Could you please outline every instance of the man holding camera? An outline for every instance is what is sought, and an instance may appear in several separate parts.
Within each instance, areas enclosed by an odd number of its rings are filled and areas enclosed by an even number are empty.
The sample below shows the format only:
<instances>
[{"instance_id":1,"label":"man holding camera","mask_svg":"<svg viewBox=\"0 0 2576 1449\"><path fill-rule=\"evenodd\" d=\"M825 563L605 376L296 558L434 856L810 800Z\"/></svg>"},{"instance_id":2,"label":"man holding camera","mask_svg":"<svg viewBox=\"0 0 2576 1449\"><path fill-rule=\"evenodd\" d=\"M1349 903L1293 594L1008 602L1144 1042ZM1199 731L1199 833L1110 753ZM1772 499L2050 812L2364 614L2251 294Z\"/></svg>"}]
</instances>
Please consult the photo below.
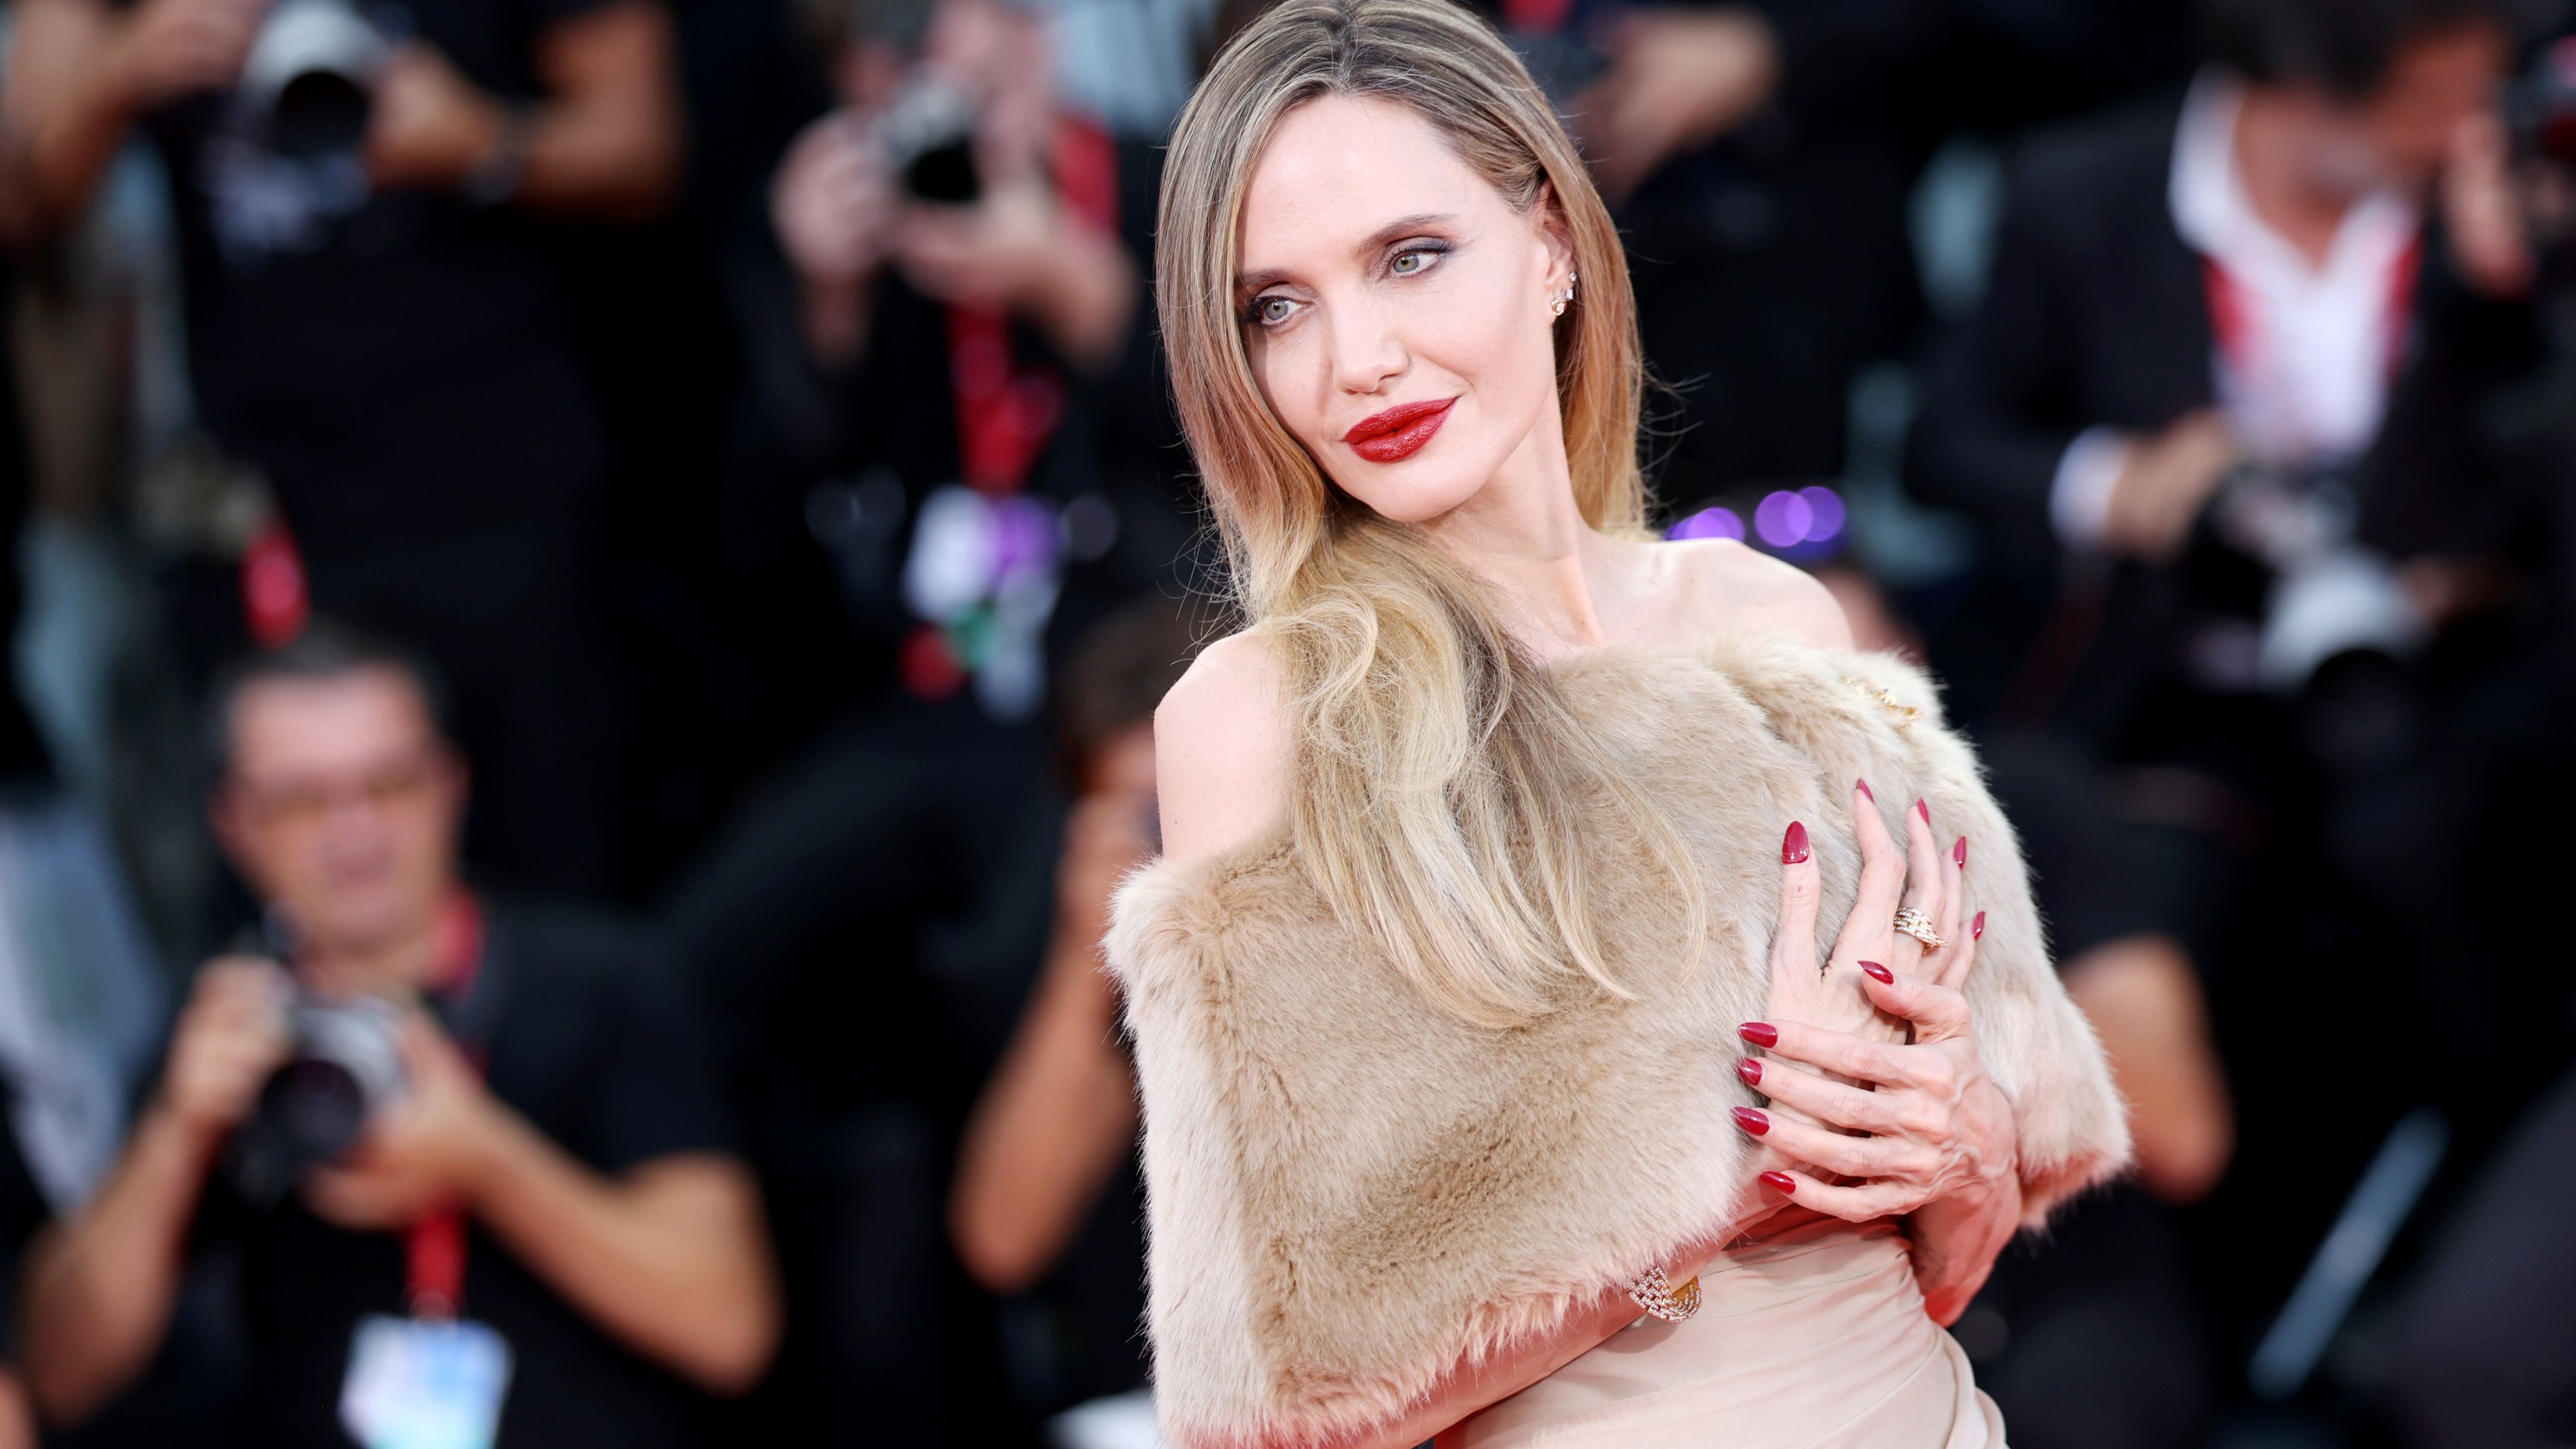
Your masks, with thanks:
<instances>
[{"instance_id":1,"label":"man holding camera","mask_svg":"<svg viewBox=\"0 0 2576 1449\"><path fill-rule=\"evenodd\" d=\"M12 229L38 238L78 218L129 135L147 133L165 161L179 246L192 381L202 421L226 452L261 471L276 494L313 608L421 641L454 683L460 738L477 761L481 787L469 845L478 860L525 884L596 892L611 874L616 718L599 573L611 465L607 427L579 354L572 303L558 269L565 222L635 222L662 210L678 188L683 142L669 15L650 0L23 0L16 8L7 95Z\"/></svg>"},{"instance_id":2,"label":"man holding camera","mask_svg":"<svg viewBox=\"0 0 2576 1449\"><path fill-rule=\"evenodd\" d=\"M291 947L287 961L225 957L202 971L121 1163L96 1199L32 1250L25 1295L26 1375L39 1411L58 1424L85 1419L131 1382L154 1357L190 1262L224 1246L239 1250L242 1325L249 1352L245 1442L276 1446L398 1442L657 1445L686 1443L690 1388L738 1393L762 1373L778 1334L776 1298L755 1187L733 1152L678 985L627 932L578 913L486 899L458 882L453 848L466 790L462 766L434 724L430 685L402 656L324 627L239 669L219 697L224 774L212 804L217 835ZM381 1056L398 1065L390 1091L369 1091L355 1144L325 1161L251 1153L313 1135L319 1088L369 1064L297 1027L327 1013L387 1023ZM412 1440L430 1422L484 1424L480 1438Z\"/></svg>"}]
</instances>

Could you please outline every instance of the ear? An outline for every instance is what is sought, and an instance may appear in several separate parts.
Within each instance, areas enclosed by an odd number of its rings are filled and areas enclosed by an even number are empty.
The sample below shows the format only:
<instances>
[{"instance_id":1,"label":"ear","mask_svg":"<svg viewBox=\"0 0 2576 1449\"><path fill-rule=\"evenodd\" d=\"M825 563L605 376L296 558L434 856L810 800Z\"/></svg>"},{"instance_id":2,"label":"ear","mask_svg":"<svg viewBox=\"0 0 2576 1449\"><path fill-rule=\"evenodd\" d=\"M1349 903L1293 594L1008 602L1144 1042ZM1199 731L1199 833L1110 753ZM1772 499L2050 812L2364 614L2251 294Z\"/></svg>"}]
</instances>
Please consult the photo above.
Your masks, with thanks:
<instances>
[{"instance_id":1,"label":"ear","mask_svg":"<svg viewBox=\"0 0 2576 1449\"><path fill-rule=\"evenodd\" d=\"M1563 279L1574 267L1575 249L1570 226L1551 183L1543 183L1534 205L1533 215L1548 253L1547 279Z\"/></svg>"}]
</instances>

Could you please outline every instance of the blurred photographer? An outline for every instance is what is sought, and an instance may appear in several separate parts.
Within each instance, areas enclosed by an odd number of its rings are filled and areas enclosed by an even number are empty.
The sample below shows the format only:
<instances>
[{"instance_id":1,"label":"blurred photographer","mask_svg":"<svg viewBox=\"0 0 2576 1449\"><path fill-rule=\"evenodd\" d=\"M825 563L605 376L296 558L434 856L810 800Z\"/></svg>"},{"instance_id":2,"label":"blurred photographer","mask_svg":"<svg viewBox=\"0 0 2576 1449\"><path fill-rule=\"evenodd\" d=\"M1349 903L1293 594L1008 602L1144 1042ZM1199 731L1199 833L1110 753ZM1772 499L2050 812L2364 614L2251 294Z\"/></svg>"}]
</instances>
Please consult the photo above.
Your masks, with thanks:
<instances>
[{"instance_id":1,"label":"blurred photographer","mask_svg":"<svg viewBox=\"0 0 2576 1449\"><path fill-rule=\"evenodd\" d=\"M609 447L554 254L567 223L641 220L676 193L683 146L669 15L650 0L25 0L16 7L7 101L18 240L41 241L79 216L130 135L147 134L164 159L177 230L194 396L203 423L225 450L264 474L280 505L312 608L422 641L455 683L460 734L482 770L470 852L521 882L592 891L605 885L614 822L616 706L601 613L600 545L609 494Z\"/></svg>"},{"instance_id":2,"label":"blurred photographer","mask_svg":"<svg viewBox=\"0 0 2576 1449\"><path fill-rule=\"evenodd\" d=\"M624 929L572 911L488 898L459 883L453 849L466 786L463 766L434 723L431 685L402 655L325 626L235 671L217 700L224 773L211 807L225 851L266 906L288 959L221 958L202 970L122 1159L101 1193L32 1249L25 1299L27 1379L41 1414L58 1425L82 1421L115 1397L154 1357L188 1266L217 1250L238 1251L248 1369L244 1442L283 1446L406 1443L432 1422L485 1426L482 1444L686 1444L694 1390L740 1392L763 1372L780 1328L758 1201L712 1093L695 1024L649 946Z\"/></svg>"},{"instance_id":3,"label":"blurred photographer","mask_svg":"<svg viewBox=\"0 0 2576 1449\"><path fill-rule=\"evenodd\" d=\"M2034 143L2016 169L1983 307L1935 363L1910 449L1909 479L1920 494L1980 514L1996 544L1983 597L1959 626L1982 643L1954 674L1986 702L2065 726L2108 748L2166 684L2219 695L2298 687L2314 665L2349 643L2411 649L2437 621L2426 606L2447 600L2354 545L2357 517L2379 494L2433 489L2485 470L2468 403L2528 356L2522 276L2493 226L2498 90L2515 40L2500 0L2204 0L2209 62L2181 103L2109 116Z\"/></svg>"}]
</instances>

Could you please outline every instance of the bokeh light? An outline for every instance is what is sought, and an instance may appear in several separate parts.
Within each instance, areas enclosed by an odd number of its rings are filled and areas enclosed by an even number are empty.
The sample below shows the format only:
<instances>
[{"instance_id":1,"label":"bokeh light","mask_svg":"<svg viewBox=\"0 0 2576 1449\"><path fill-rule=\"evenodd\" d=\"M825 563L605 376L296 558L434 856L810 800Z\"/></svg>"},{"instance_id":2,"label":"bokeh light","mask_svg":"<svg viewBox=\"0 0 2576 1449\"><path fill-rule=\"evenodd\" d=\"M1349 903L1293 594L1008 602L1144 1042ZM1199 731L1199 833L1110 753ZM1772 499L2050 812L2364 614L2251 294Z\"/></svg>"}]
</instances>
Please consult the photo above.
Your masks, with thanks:
<instances>
[{"instance_id":1,"label":"bokeh light","mask_svg":"<svg viewBox=\"0 0 2576 1449\"><path fill-rule=\"evenodd\" d=\"M1811 506L1800 494L1783 490L1767 494L1755 510L1754 527L1762 542L1775 549L1789 548L1806 540L1813 519Z\"/></svg>"},{"instance_id":2,"label":"bokeh light","mask_svg":"<svg viewBox=\"0 0 2576 1449\"><path fill-rule=\"evenodd\" d=\"M1745 537L1745 527L1742 518L1731 509L1721 506L1713 506L1694 513L1674 524L1667 532L1667 538L1675 540L1722 538L1741 540Z\"/></svg>"}]
</instances>

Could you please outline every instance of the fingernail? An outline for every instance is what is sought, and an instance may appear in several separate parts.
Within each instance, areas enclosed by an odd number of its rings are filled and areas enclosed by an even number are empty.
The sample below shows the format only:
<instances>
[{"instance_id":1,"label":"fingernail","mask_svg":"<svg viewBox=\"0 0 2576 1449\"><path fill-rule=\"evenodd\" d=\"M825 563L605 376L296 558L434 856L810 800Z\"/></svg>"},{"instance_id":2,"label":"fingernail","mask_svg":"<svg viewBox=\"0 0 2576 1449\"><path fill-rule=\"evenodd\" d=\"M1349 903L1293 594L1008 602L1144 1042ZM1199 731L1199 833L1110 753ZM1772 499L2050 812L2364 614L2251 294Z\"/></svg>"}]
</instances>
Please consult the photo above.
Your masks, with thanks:
<instances>
[{"instance_id":1,"label":"fingernail","mask_svg":"<svg viewBox=\"0 0 2576 1449\"><path fill-rule=\"evenodd\" d=\"M1929 826L1931 819L1926 801L1919 797L1915 804L1915 808L1922 818L1925 824Z\"/></svg>"},{"instance_id":2,"label":"fingernail","mask_svg":"<svg viewBox=\"0 0 2576 1449\"><path fill-rule=\"evenodd\" d=\"M1986 915L1985 911L1979 911L1973 919L1971 927L1972 939L1981 939L1986 925Z\"/></svg>"},{"instance_id":3,"label":"fingernail","mask_svg":"<svg viewBox=\"0 0 2576 1449\"><path fill-rule=\"evenodd\" d=\"M1954 845L1953 856L1955 865L1960 869L1964 869L1967 858L1967 839L1962 835Z\"/></svg>"},{"instance_id":4,"label":"fingernail","mask_svg":"<svg viewBox=\"0 0 2576 1449\"><path fill-rule=\"evenodd\" d=\"M1793 1195L1796 1189L1796 1181L1784 1173L1773 1171L1767 1171L1759 1174L1758 1179L1763 1185L1784 1195Z\"/></svg>"},{"instance_id":5,"label":"fingernail","mask_svg":"<svg viewBox=\"0 0 2576 1449\"><path fill-rule=\"evenodd\" d=\"M1874 803L1875 801L1874 793L1865 779L1856 779L1855 787L1858 792Z\"/></svg>"},{"instance_id":6,"label":"fingernail","mask_svg":"<svg viewBox=\"0 0 2576 1449\"><path fill-rule=\"evenodd\" d=\"M1807 831L1801 822L1793 821L1788 827L1783 840L1781 860L1785 864L1795 864L1807 861L1810 855L1810 845Z\"/></svg>"},{"instance_id":7,"label":"fingernail","mask_svg":"<svg viewBox=\"0 0 2576 1449\"><path fill-rule=\"evenodd\" d=\"M1761 1047L1768 1048L1776 1046L1779 1034L1774 1026L1757 1022L1740 1025L1738 1029L1740 1037Z\"/></svg>"},{"instance_id":8,"label":"fingernail","mask_svg":"<svg viewBox=\"0 0 2576 1449\"><path fill-rule=\"evenodd\" d=\"M1739 1059L1736 1068L1738 1075L1749 1085L1759 1085L1763 1074L1761 1062L1757 1059L1746 1057Z\"/></svg>"},{"instance_id":9,"label":"fingernail","mask_svg":"<svg viewBox=\"0 0 2576 1449\"><path fill-rule=\"evenodd\" d=\"M1737 1125L1751 1135L1759 1136L1767 1134L1770 1125L1767 1116L1762 1112L1753 1108L1738 1107L1731 1110Z\"/></svg>"},{"instance_id":10,"label":"fingernail","mask_svg":"<svg viewBox=\"0 0 2576 1449\"><path fill-rule=\"evenodd\" d=\"M1892 971L1883 964L1869 961L1862 961L1857 964L1863 972L1883 984L1893 985L1894 980Z\"/></svg>"}]
</instances>

